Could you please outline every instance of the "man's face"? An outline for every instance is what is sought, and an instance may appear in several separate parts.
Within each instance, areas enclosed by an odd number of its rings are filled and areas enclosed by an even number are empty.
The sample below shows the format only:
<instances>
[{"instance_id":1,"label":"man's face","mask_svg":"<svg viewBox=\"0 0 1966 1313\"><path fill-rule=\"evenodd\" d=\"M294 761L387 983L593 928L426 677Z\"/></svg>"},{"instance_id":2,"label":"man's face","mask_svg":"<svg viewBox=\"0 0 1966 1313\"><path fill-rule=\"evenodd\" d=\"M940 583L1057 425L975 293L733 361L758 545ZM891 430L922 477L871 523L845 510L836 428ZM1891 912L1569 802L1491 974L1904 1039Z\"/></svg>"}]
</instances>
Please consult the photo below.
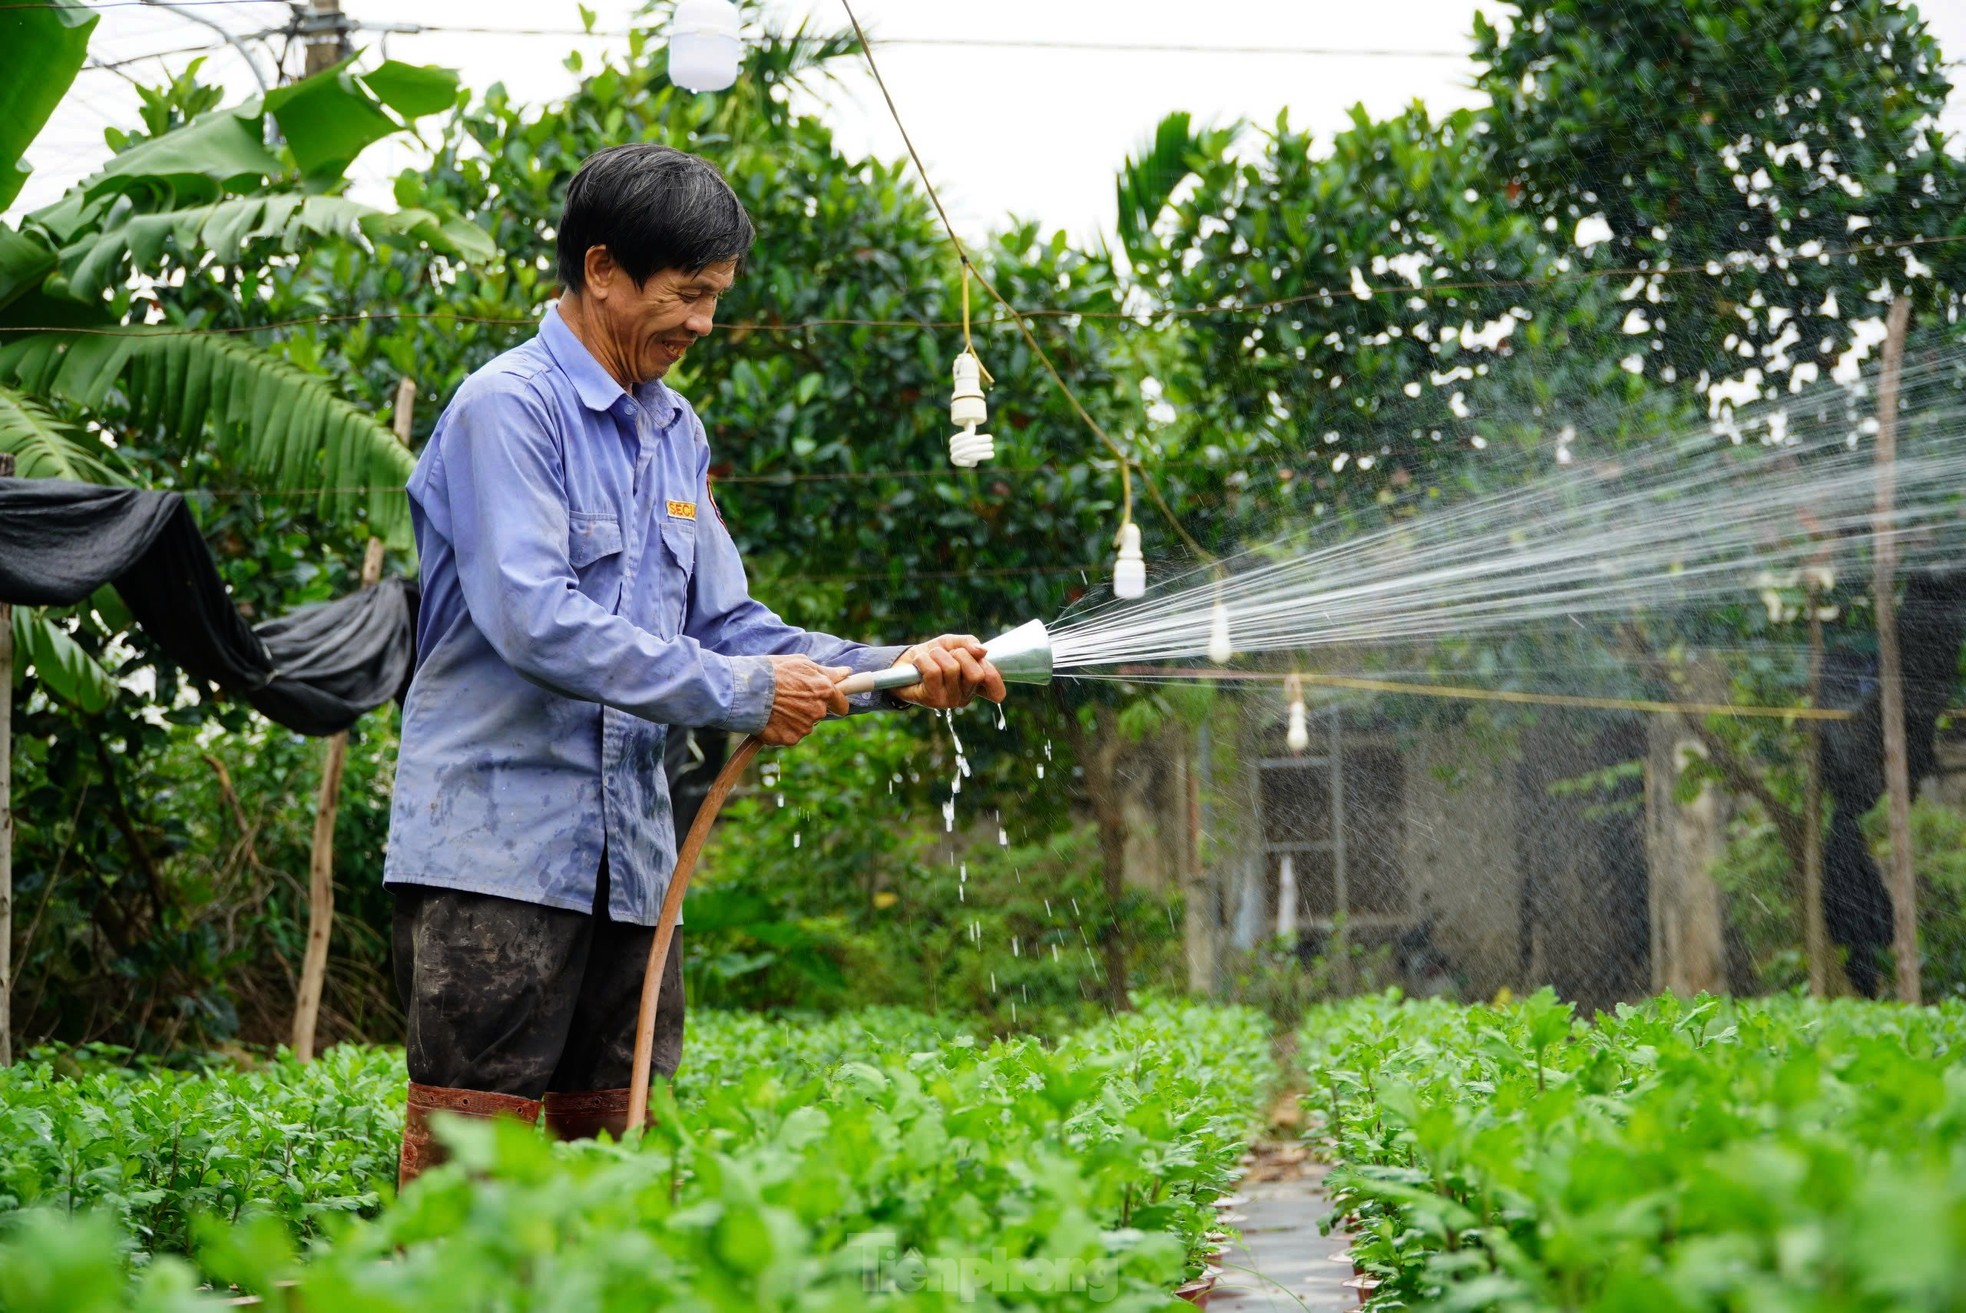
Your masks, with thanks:
<instances>
[{"instance_id":1,"label":"man's face","mask_svg":"<svg viewBox=\"0 0 1966 1313\"><path fill-rule=\"evenodd\" d=\"M600 332L606 337L617 364L639 384L662 378L681 358L689 346L712 331L719 298L732 285L736 271L735 261L715 264L694 273L677 269L658 270L640 288L610 260L596 280L590 266L590 289Z\"/></svg>"}]
</instances>

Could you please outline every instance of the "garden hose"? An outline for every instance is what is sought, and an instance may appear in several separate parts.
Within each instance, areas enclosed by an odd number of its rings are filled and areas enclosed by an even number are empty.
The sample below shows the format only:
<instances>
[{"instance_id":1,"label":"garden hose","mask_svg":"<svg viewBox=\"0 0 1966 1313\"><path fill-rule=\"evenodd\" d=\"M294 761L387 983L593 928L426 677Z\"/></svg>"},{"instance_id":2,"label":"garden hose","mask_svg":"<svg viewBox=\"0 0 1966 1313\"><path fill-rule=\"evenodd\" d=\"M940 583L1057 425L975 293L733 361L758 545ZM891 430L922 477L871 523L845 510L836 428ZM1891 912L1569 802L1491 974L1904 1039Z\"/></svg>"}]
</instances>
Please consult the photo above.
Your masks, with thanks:
<instances>
[{"instance_id":1,"label":"garden hose","mask_svg":"<svg viewBox=\"0 0 1966 1313\"><path fill-rule=\"evenodd\" d=\"M645 1125L651 1076L653 1037L663 973L689 881L723 803L764 742L755 734L747 737L719 772L703 800L678 855L676 867L662 903L644 977L638 1013L626 1128L631 1132Z\"/></svg>"},{"instance_id":2,"label":"garden hose","mask_svg":"<svg viewBox=\"0 0 1966 1313\"><path fill-rule=\"evenodd\" d=\"M687 888L716 817L735 784L764 743L756 734L747 737L719 772L703 800L678 854L676 866L661 907L643 981L637 1021L626 1130L633 1131L646 1125L655 1024L663 972ZM1053 662L1048 632L1041 622L1031 621L995 638L985 645L986 655L1009 683L1044 684L1052 678ZM904 688L921 681L913 665L899 664L886 670L858 673L840 682L839 690L850 695L871 691Z\"/></svg>"}]
</instances>

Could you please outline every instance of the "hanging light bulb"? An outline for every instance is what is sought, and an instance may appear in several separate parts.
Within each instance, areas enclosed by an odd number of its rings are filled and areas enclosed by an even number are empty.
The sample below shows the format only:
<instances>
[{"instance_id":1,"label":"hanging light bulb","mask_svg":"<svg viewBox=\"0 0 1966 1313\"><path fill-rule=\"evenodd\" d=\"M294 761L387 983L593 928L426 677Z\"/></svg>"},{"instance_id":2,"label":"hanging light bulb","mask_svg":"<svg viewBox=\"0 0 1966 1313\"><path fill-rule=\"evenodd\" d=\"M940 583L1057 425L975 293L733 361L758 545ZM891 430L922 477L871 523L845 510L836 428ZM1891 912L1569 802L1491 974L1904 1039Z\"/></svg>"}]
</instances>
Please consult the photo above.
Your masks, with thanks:
<instances>
[{"instance_id":1,"label":"hanging light bulb","mask_svg":"<svg viewBox=\"0 0 1966 1313\"><path fill-rule=\"evenodd\" d=\"M954 384L950 412L952 422L963 430L951 437L949 445L951 463L961 468L973 468L983 461L994 458L994 440L991 434L976 432L977 426L987 420L987 407L981 385L982 366L979 358L967 348L955 358L953 369Z\"/></svg>"},{"instance_id":2,"label":"hanging light bulb","mask_svg":"<svg viewBox=\"0 0 1966 1313\"><path fill-rule=\"evenodd\" d=\"M1125 600L1138 599L1144 595L1145 587L1144 561L1141 553L1139 528L1129 520L1121 526L1119 533L1119 548L1114 573L1113 588L1116 597Z\"/></svg>"},{"instance_id":3,"label":"hanging light bulb","mask_svg":"<svg viewBox=\"0 0 1966 1313\"><path fill-rule=\"evenodd\" d=\"M1292 754L1300 754L1308 748L1310 742L1307 725L1307 713L1301 683L1297 675L1293 673L1286 681L1285 689L1288 705L1286 743Z\"/></svg>"},{"instance_id":4,"label":"hanging light bulb","mask_svg":"<svg viewBox=\"0 0 1966 1313\"><path fill-rule=\"evenodd\" d=\"M1218 594L1212 608L1207 653L1208 659L1215 664L1226 664L1235 656L1230 636L1228 611L1225 603Z\"/></svg>"},{"instance_id":5,"label":"hanging light bulb","mask_svg":"<svg viewBox=\"0 0 1966 1313\"><path fill-rule=\"evenodd\" d=\"M733 85L737 77L742 53L739 10L733 0L679 0L669 29L668 72L673 83L695 92L721 91Z\"/></svg>"}]
</instances>

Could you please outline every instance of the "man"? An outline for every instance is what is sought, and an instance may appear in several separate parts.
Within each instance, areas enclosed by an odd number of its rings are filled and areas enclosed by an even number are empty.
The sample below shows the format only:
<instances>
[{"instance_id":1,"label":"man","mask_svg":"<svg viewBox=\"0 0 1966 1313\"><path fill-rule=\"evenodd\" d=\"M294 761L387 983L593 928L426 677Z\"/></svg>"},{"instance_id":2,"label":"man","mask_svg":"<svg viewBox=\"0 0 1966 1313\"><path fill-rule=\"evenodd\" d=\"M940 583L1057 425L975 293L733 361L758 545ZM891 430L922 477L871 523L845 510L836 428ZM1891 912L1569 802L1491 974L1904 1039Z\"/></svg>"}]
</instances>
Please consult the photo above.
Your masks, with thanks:
<instances>
[{"instance_id":1,"label":"man","mask_svg":"<svg viewBox=\"0 0 1966 1313\"><path fill-rule=\"evenodd\" d=\"M571 181L557 238L561 297L534 338L471 375L440 419L408 485L424 583L416 672L405 705L385 878L397 895L393 935L398 983L408 1014L409 1103L399 1178L404 1185L433 1160L429 1113L538 1118L563 1138L624 1129L640 979L678 845L662 768L666 724L760 733L772 745L797 744L823 717L850 711L835 683L849 673L913 662L924 678L899 698L939 709L1005 693L976 638L950 635L911 648L869 647L791 627L748 596L745 572L706 486L711 456L697 415L660 380L705 335L755 236L748 214L712 164L666 147L637 143L589 157ZM679 1063L683 1018L679 936L670 954L656 1030L655 1067L670 1075Z\"/></svg>"}]
</instances>

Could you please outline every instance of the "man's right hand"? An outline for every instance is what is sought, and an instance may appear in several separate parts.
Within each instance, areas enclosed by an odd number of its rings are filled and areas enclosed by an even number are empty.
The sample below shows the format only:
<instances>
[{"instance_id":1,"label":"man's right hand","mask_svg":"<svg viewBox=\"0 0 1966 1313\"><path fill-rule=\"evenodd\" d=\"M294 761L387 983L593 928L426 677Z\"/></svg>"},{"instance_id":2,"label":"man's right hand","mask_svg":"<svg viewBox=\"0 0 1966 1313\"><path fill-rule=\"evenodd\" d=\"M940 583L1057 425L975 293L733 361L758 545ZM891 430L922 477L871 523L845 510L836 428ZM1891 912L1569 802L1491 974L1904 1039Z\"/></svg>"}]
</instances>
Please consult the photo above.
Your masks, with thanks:
<instances>
[{"instance_id":1,"label":"man's right hand","mask_svg":"<svg viewBox=\"0 0 1966 1313\"><path fill-rule=\"evenodd\" d=\"M850 710L846 695L838 691L838 682L852 672L849 667L824 667L802 655L775 655L770 658L774 666L775 689L769 720L759 735L765 743L777 746L793 746L810 733L816 724L830 713L844 717Z\"/></svg>"}]
</instances>

